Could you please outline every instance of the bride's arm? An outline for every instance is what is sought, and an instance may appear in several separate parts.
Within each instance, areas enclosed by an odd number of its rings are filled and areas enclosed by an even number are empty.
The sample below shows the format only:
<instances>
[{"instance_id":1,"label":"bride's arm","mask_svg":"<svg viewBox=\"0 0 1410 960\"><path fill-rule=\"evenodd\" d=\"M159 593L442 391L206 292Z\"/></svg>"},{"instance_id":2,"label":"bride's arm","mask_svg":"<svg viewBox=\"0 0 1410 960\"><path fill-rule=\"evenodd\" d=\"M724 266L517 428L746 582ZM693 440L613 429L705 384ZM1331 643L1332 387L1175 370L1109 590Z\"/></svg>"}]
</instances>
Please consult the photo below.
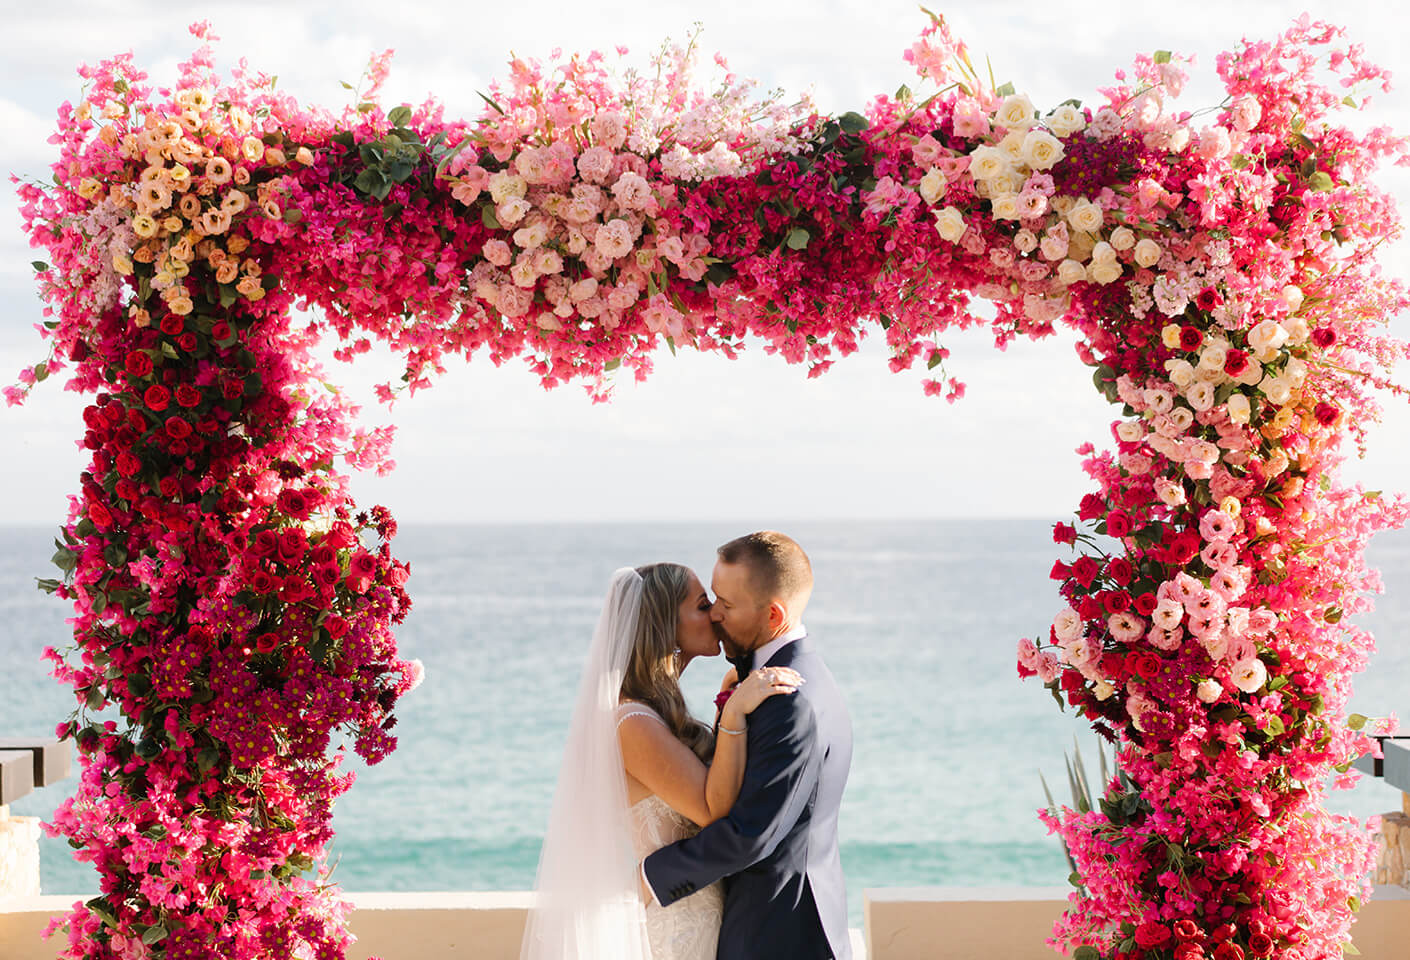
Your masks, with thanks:
<instances>
[{"instance_id":1,"label":"bride's arm","mask_svg":"<svg viewBox=\"0 0 1410 960\"><path fill-rule=\"evenodd\" d=\"M802 677L787 668L768 668L752 673L726 703L721 715L720 731L712 763L708 767L658 719L638 714L625 717L617 727L625 770L674 809L702 827L725 816L736 801L741 788L747 756L746 735L729 733L729 729L745 731L746 715L771 695L795 692Z\"/></svg>"}]
</instances>

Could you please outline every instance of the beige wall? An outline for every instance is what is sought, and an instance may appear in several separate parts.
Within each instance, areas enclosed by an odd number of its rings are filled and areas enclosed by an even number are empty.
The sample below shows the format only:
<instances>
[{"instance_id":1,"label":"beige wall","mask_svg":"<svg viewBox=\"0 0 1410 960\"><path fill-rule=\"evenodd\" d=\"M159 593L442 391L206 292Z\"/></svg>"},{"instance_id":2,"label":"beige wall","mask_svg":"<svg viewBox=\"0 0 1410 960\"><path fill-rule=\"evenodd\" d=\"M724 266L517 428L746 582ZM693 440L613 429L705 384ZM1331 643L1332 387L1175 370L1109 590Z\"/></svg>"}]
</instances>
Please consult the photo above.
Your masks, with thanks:
<instances>
[{"instance_id":1,"label":"beige wall","mask_svg":"<svg viewBox=\"0 0 1410 960\"><path fill-rule=\"evenodd\" d=\"M897 888L865 891L865 938L869 960L993 960L1053 960L1058 955L1042 943L1064 906L1063 892L1046 888ZM387 960L517 960L529 893L347 893L355 907L349 925L359 941L348 954L349 960L379 956ZM53 960L62 944L42 941L38 935L52 915L66 912L77 897L61 895L0 900L0 960ZM1352 934L1364 960L1403 960L1410 955L1410 892L1383 887L1362 910Z\"/></svg>"}]
</instances>

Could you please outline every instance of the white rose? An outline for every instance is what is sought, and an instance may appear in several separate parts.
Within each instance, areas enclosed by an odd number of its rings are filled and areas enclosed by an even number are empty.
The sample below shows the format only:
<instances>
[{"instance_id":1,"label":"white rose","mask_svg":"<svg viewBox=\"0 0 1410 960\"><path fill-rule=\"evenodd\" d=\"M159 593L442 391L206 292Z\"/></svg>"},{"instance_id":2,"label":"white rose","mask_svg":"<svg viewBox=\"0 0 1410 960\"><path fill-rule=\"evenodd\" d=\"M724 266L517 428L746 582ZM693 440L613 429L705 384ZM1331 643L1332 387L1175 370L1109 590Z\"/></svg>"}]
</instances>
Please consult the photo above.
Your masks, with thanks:
<instances>
[{"instance_id":1,"label":"white rose","mask_svg":"<svg viewBox=\"0 0 1410 960\"><path fill-rule=\"evenodd\" d=\"M1197 696L1200 701L1207 704L1212 703L1218 700L1222 694L1222 685L1216 680L1211 678L1202 681L1198 685L1196 691Z\"/></svg>"},{"instance_id":2,"label":"white rose","mask_svg":"<svg viewBox=\"0 0 1410 960\"><path fill-rule=\"evenodd\" d=\"M1037 128L1028 132L1022 141L1022 158L1032 170L1048 170L1063 158L1064 150L1062 142L1046 131Z\"/></svg>"},{"instance_id":3,"label":"white rose","mask_svg":"<svg viewBox=\"0 0 1410 960\"><path fill-rule=\"evenodd\" d=\"M1262 687L1267 678L1266 666L1256 657L1252 657L1234 664L1231 670L1232 679L1236 687L1244 693L1253 693Z\"/></svg>"},{"instance_id":4,"label":"white rose","mask_svg":"<svg viewBox=\"0 0 1410 960\"><path fill-rule=\"evenodd\" d=\"M1032 102L1026 95L1016 94L1005 98L995 115L994 122L999 125L1011 129L1025 129L1033 125L1035 112Z\"/></svg>"},{"instance_id":5,"label":"white rose","mask_svg":"<svg viewBox=\"0 0 1410 960\"><path fill-rule=\"evenodd\" d=\"M1093 246L1090 257L1093 264L1110 261L1115 263L1117 259L1116 251L1112 245L1105 241L1100 241Z\"/></svg>"},{"instance_id":6,"label":"white rose","mask_svg":"<svg viewBox=\"0 0 1410 960\"><path fill-rule=\"evenodd\" d=\"M1076 107L1070 104L1065 104L1053 110L1046 119L1047 126L1059 137L1065 138L1083 129L1086 125L1085 117Z\"/></svg>"},{"instance_id":7,"label":"white rose","mask_svg":"<svg viewBox=\"0 0 1410 960\"><path fill-rule=\"evenodd\" d=\"M1310 336L1310 329L1306 321L1301 316L1294 316L1284 324L1288 334L1288 342L1293 345L1299 345L1307 341Z\"/></svg>"},{"instance_id":8,"label":"white rose","mask_svg":"<svg viewBox=\"0 0 1410 960\"><path fill-rule=\"evenodd\" d=\"M1295 390L1302 387L1305 382L1308 370L1307 364L1298 357L1290 357L1287 362L1281 375Z\"/></svg>"},{"instance_id":9,"label":"white rose","mask_svg":"<svg viewBox=\"0 0 1410 960\"><path fill-rule=\"evenodd\" d=\"M528 202L520 197L511 195L507 197L495 207L496 218L502 226L512 226L520 222L523 218L532 208Z\"/></svg>"},{"instance_id":10,"label":"white rose","mask_svg":"<svg viewBox=\"0 0 1410 960\"><path fill-rule=\"evenodd\" d=\"M1010 167L1009 160L1003 152L992 146L980 146L970 153L969 173L976 181L986 181L1007 174Z\"/></svg>"},{"instance_id":11,"label":"white rose","mask_svg":"<svg viewBox=\"0 0 1410 960\"><path fill-rule=\"evenodd\" d=\"M1296 313L1302 305L1304 298L1303 291L1295 285L1290 284L1283 287L1280 293L1281 298L1286 305L1290 313Z\"/></svg>"},{"instance_id":12,"label":"white rose","mask_svg":"<svg viewBox=\"0 0 1410 960\"><path fill-rule=\"evenodd\" d=\"M1175 407L1169 411L1168 416L1178 431L1182 433L1188 429L1193 421L1193 413L1186 407Z\"/></svg>"},{"instance_id":13,"label":"white rose","mask_svg":"<svg viewBox=\"0 0 1410 960\"><path fill-rule=\"evenodd\" d=\"M1267 375L1259 384L1259 388L1270 401L1276 405L1281 406L1287 403L1291 396L1292 387L1286 380L1279 376Z\"/></svg>"},{"instance_id":14,"label":"white rose","mask_svg":"<svg viewBox=\"0 0 1410 960\"><path fill-rule=\"evenodd\" d=\"M1103 220L1103 212L1101 207L1084 198L1076 203L1067 215L1068 222L1074 229L1084 232L1093 232L1099 229Z\"/></svg>"},{"instance_id":15,"label":"white rose","mask_svg":"<svg viewBox=\"0 0 1410 960\"><path fill-rule=\"evenodd\" d=\"M1249 345L1255 352L1260 353L1281 348L1288 339L1288 332L1276 320L1268 319L1259 323L1249 332L1248 339Z\"/></svg>"},{"instance_id":16,"label":"white rose","mask_svg":"<svg viewBox=\"0 0 1410 960\"><path fill-rule=\"evenodd\" d=\"M1145 268L1153 267L1161 259L1162 251L1157 242L1149 238L1143 238L1136 243L1134 250L1134 259L1139 266Z\"/></svg>"},{"instance_id":17,"label":"white rose","mask_svg":"<svg viewBox=\"0 0 1410 960\"><path fill-rule=\"evenodd\" d=\"M995 220L1012 220L1019 219L1021 212L1018 200L1018 194L1010 192L991 197L992 215Z\"/></svg>"},{"instance_id":18,"label":"white rose","mask_svg":"<svg viewBox=\"0 0 1410 960\"><path fill-rule=\"evenodd\" d=\"M1083 264L1076 260L1069 258L1064 260L1058 265L1057 276L1058 281L1065 285L1071 285L1083 281L1087 278L1087 271Z\"/></svg>"},{"instance_id":19,"label":"white rose","mask_svg":"<svg viewBox=\"0 0 1410 960\"><path fill-rule=\"evenodd\" d=\"M994 146L1009 160L1010 164L1016 166L1023 163L1023 146L1025 135L1023 130L1016 130L1008 134Z\"/></svg>"},{"instance_id":20,"label":"white rose","mask_svg":"<svg viewBox=\"0 0 1410 960\"><path fill-rule=\"evenodd\" d=\"M1105 680L1099 680L1092 686L1092 692L1098 701L1103 701L1110 698L1115 692L1115 687L1110 683Z\"/></svg>"},{"instance_id":21,"label":"white rose","mask_svg":"<svg viewBox=\"0 0 1410 960\"><path fill-rule=\"evenodd\" d=\"M1226 406L1229 417L1232 422L1242 424L1248 424L1251 412L1250 402L1247 396L1241 393L1232 393L1226 401Z\"/></svg>"},{"instance_id":22,"label":"white rose","mask_svg":"<svg viewBox=\"0 0 1410 960\"><path fill-rule=\"evenodd\" d=\"M1222 370L1227 360L1227 344L1219 341L1208 344L1202 351L1199 360L1199 367L1209 370Z\"/></svg>"},{"instance_id":23,"label":"white rose","mask_svg":"<svg viewBox=\"0 0 1410 960\"><path fill-rule=\"evenodd\" d=\"M943 196L947 189L948 183L945 176L938 167L929 169L921 180L919 186L920 195L929 204L933 205Z\"/></svg>"},{"instance_id":24,"label":"white rose","mask_svg":"<svg viewBox=\"0 0 1410 960\"><path fill-rule=\"evenodd\" d=\"M1105 285L1114 282L1122 276L1123 270L1122 265L1114 260L1095 262L1088 268L1088 276L1097 283Z\"/></svg>"},{"instance_id":25,"label":"white rose","mask_svg":"<svg viewBox=\"0 0 1410 960\"><path fill-rule=\"evenodd\" d=\"M1190 385L1185 394L1186 400L1196 412L1203 412L1211 409L1214 403L1215 393L1213 385L1206 381L1197 381Z\"/></svg>"},{"instance_id":26,"label":"white rose","mask_svg":"<svg viewBox=\"0 0 1410 960\"><path fill-rule=\"evenodd\" d=\"M960 211L955 206L948 206L935 212L936 228L942 238L951 242L957 242L963 235L966 228L966 223Z\"/></svg>"},{"instance_id":27,"label":"white rose","mask_svg":"<svg viewBox=\"0 0 1410 960\"><path fill-rule=\"evenodd\" d=\"M1130 249L1135 245L1136 241L1135 233L1129 227L1121 226L1113 230L1109 239L1111 246L1118 251L1125 251Z\"/></svg>"},{"instance_id":28,"label":"white rose","mask_svg":"<svg viewBox=\"0 0 1410 960\"><path fill-rule=\"evenodd\" d=\"M1165 362L1165 368L1170 380L1177 388L1184 389L1194 381L1194 367L1184 359L1173 358Z\"/></svg>"},{"instance_id":29,"label":"white rose","mask_svg":"<svg viewBox=\"0 0 1410 960\"><path fill-rule=\"evenodd\" d=\"M1168 324L1161 329L1161 336L1163 345L1170 349L1178 348L1181 343L1181 328L1179 324Z\"/></svg>"},{"instance_id":30,"label":"white rose","mask_svg":"<svg viewBox=\"0 0 1410 960\"><path fill-rule=\"evenodd\" d=\"M1013 240L1014 246L1022 253L1028 253L1037 248L1039 242L1037 236L1031 231L1027 229L1021 229L1015 233Z\"/></svg>"}]
</instances>

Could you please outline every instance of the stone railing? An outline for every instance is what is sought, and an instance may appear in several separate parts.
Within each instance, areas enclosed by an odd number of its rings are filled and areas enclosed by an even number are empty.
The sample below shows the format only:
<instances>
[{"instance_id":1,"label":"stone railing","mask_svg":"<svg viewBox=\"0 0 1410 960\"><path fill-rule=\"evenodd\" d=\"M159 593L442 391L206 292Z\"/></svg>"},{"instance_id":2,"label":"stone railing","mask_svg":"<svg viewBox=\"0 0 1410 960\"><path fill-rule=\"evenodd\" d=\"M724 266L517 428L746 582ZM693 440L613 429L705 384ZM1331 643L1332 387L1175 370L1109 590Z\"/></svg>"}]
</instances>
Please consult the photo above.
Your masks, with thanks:
<instances>
[{"instance_id":1,"label":"stone railing","mask_svg":"<svg viewBox=\"0 0 1410 960\"><path fill-rule=\"evenodd\" d=\"M68 743L41 738L0 738L0 899L37 896L40 892L39 846L40 817L10 816L9 804L40 787L47 786L65 778L70 770L70 749Z\"/></svg>"}]
</instances>

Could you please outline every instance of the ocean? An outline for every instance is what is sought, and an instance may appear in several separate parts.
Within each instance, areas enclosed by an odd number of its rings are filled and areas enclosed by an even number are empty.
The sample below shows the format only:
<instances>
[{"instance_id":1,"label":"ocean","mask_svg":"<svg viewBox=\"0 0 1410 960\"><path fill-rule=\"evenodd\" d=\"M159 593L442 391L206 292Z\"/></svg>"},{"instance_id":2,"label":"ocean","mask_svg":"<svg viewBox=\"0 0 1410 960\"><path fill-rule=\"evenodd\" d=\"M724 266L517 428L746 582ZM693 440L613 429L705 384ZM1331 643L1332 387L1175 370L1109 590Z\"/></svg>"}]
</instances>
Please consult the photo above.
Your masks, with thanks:
<instances>
[{"instance_id":1,"label":"ocean","mask_svg":"<svg viewBox=\"0 0 1410 960\"><path fill-rule=\"evenodd\" d=\"M1047 571L1069 549L1051 543L1049 520L1017 519L803 522L781 526L808 549L817 585L804 621L843 688L854 724L855 754L839 826L852 925L859 926L864 888L912 886L1062 886L1069 872L1059 846L1035 816L1043 801L1041 770L1061 803L1068 797L1062 755L1078 742L1095 781L1098 738L1035 681L1019 681L1014 666L1016 640L1043 632L1061 605ZM604 525L402 526L394 551L411 565L412 612L397 634L402 655L424 661L426 680L397 706L399 748L373 768L348 754L358 782L335 808L334 877L346 890L530 890L574 694L608 578L616 567L670 559L690 564L708 585L716 545L745 531L728 523ZM8 527L0 536L0 735L47 735L69 713L73 694L49 677L40 649L65 642L67 604L35 589L34 577L49 577L54 527ZM1374 716L1410 710L1410 533L1399 531L1377 537L1369 552L1388 589L1361 622L1375 633L1380 648L1356 683L1351 710ZM64 839L40 841L44 893L94 893L98 883L90 866L74 862ZM1330 793L1329 809L1362 817L1399 808L1399 794L1368 776L1353 790ZM726 663L720 658L692 662L683 680L696 715L707 717ZM76 776L12 804L12 814L48 816L76 784Z\"/></svg>"}]
</instances>

